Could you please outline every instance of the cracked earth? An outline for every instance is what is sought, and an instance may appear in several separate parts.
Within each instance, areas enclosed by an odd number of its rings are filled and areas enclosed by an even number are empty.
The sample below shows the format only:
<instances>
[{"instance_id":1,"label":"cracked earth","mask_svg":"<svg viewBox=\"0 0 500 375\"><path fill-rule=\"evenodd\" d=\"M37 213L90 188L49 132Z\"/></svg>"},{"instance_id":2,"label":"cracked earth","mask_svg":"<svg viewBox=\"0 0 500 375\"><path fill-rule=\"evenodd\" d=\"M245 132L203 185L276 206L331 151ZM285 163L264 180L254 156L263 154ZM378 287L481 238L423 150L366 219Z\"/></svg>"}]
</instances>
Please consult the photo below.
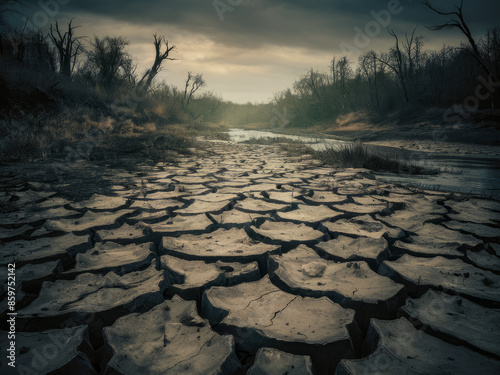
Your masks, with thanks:
<instances>
[{"instance_id":1,"label":"cracked earth","mask_svg":"<svg viewBox=\"0 0 500 375\"><path fill-rule=\"evenodd\" d=\"M1 374L304 374L471 374L500 374L500 202L466 195L417 190L378 181L369 170L328 168L307 157L288 157L275 146L237 145L214 141L205 156L179 159L178 163L163 163L137 172L98 171L75 165L75 172L100 176L81 188L107 186L105 190L86 197L64 194L56 188L72 183L40 182L2 167L0 190L5 212L0 216L1 330L7 330L7 264L16 264L16 369L9 367L3 353L0 362ZM6 353L10 344L6 332L1 332L0 351Z\"/></svg>"}]
</instances>

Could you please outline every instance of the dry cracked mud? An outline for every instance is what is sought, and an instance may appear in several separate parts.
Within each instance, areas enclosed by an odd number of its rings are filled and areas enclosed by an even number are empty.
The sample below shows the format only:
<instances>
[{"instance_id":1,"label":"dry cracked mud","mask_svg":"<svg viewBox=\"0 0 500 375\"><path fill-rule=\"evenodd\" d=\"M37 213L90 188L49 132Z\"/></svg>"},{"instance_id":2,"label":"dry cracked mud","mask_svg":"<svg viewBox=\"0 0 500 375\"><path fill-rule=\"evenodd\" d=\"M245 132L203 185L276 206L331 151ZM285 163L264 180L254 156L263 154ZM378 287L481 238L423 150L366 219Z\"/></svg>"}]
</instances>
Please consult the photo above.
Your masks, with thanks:
<instances>
[{"instance_id":1,"label":"dry cracked mud","mask_svg":"<svg viewBox=\"0 0 500 375\"><path fill-rule=\"evenodd\" d=\"M472 196L421 190L380 182L368 169L331 169L310 158L286 156L278 147L209 142L203 156L184 157L175 162L142 167L132 171L105 169L85 163L74 163L72 172L62 176L51 175L43 165L0 166L0 275L3 281L0 290L0 351L6 354L11 344L7 337L9 305L8 264L16 266L16 370L0 358L0 373L67 374L282 374L366 374L500 373L500 202Z\"/></svg>"}]
</instances>

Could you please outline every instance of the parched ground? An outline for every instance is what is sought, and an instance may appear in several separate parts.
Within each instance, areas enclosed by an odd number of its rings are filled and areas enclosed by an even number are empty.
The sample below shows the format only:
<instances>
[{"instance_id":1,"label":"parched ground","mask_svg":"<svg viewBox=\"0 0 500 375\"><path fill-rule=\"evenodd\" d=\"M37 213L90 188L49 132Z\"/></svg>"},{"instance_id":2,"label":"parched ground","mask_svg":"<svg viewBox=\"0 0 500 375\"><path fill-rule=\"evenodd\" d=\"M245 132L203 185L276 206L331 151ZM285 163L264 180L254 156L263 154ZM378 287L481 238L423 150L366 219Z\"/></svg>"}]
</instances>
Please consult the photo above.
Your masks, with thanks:
<instances>
[{"instance_id":1,"label":"parched ground","mask_svg":"<svg viewBox=\"0 0 500 375\"><path fill-rule=\"evenodd\" d=\"M1 374L81 374L440 374L500 374L500 202L463 195L417 190L379 182L369 170L329 169L306 157L288 157L278 147L214 142L202 154L152 166L140 165L128 172L80 162L63 164L29 163L0 166L1 210L0 220L1 330L11 329L9 313L15 312L15 369L4 356L12 344L5 331L0 335ZM8 273L15 263L16 311L8 310Z\"/></svg>"}]
</instances>

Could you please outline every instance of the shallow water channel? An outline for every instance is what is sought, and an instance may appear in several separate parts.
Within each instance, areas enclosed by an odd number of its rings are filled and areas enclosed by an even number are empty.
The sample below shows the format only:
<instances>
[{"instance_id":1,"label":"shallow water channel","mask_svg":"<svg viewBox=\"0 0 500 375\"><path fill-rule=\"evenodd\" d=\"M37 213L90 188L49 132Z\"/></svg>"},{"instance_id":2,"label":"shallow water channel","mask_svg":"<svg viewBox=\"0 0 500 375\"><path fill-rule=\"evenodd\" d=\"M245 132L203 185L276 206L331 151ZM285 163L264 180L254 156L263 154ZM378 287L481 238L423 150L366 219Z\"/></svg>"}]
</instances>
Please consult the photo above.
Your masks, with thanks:
<instances>
[{"instance_id":1,"label":"shallow water channel","mask_svg":"<svg viewBox=\"0 0 500 375\"><path fill-rule=\"evenodd\" d=\"M469 154L465 155L455 154L445 154L437 152L409 151L389 147L375 146L368 146L372 151L382 155L406 160L411 164L422 165L430 169L436 169L441 172L436 175L409 175L377 172L378 179L389 182L415 186L426 189L443 191L469 193L500 199L500 156L493 156L489 154ZM329 147L337 147L350 142L328 139L311 138L301 136L276 134L271 132L237 129L230 129L229 134L233 142L243 142L252 138L282 137L302 141L309 145L314 149L319 150Z\"/></svg>"}]
</instances>

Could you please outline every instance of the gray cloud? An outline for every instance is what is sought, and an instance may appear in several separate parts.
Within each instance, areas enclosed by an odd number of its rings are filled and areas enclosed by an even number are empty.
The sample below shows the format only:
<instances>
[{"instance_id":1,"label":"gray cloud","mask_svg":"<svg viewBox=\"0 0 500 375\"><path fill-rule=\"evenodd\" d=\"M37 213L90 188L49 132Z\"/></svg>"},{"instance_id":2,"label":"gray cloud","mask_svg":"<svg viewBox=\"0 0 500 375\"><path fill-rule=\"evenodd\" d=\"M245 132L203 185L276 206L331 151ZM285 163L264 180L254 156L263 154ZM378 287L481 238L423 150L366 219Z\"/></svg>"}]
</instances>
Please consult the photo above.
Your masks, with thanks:
<instances>
[{"instance_id":1,"label":"gray cloud","mask_svg":"<svg viewBox=\"0 0 500 375\"><path fill-rule=\"evenodd\" d=\"M179 26L192 32L207 35L224 43L239 45L243 42L250 48L266 44L328 48L331 44L328 39L337 39L349 36L349 32L356 26L362 26L371 19L370 10L379 11L387 8L388 0L359 0L355 1L343 0L289 0L285 1L267 0L243 0L239 6L230 6L233 10L224 12L224 21L221 22L214 6L217 2L209 0L152 0L140 2L128 0L72 0L63 9L68 13L76 13L83 12L110 17L117 20L140 24L160 23ZM468 1L465 5L466 16L473 29L482 34L486 28L497 24L500 11L500 2L485 0ZM410 0L400 0L404 11L392 18L409 28L419 24L423 30L425 26L441 22L445 18L432 14L420 1ZM442 9L452 9L458 0L434 1ZM230 4L229 0L220 0L217 4Z\"/></svg>"}]
</instances>

